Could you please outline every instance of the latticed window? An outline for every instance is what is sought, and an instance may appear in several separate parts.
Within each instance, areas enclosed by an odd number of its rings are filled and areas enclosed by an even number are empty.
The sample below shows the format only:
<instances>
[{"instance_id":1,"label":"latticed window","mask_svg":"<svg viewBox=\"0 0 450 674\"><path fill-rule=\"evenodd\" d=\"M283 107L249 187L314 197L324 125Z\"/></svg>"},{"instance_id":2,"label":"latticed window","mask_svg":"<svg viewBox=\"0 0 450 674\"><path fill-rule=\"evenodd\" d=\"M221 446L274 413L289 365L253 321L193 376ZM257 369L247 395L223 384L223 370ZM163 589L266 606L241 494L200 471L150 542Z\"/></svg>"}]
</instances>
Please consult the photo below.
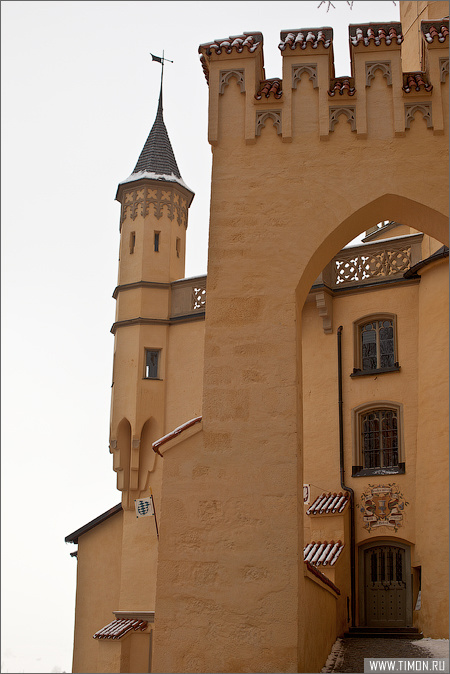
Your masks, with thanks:
<instances>
[{"instance_id":1,"label":"latticed window","mask_svg":"<svg viewBox=\"0 0 450 674\"><path fill-rule=\"evenodd\" d=\"M374 320L365 324L360 327L361 367L362 371L393 367L395 363L394 324L393 319L385 319L381 320Z\"/></svg>"},{"instance_id":2,"label":"latticed window","mask_svg":"<svg viewBox=\"0 0 450 674\"><path fill-rule=\"evenodd\" d=\"M399 462L399 445L398 422L397 411L392 409L380 409L369 411L361 416L361 445L364 469L397 467Z\"/></svg>"}]
</instances>

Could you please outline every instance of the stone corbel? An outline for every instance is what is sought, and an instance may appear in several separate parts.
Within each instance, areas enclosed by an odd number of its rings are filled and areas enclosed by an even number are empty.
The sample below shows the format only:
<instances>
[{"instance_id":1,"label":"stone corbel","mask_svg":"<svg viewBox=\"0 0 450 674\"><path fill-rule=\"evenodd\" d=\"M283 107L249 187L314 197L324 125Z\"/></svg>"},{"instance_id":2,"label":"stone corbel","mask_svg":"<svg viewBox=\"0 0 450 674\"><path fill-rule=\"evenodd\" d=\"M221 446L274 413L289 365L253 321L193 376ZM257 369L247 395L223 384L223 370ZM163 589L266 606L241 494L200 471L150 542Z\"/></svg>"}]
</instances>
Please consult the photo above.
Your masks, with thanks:
<instances>
[{"instance_id":1,"label":"stone corbel","mask_svg":"<svg viewBox=\"0 0 450 674\"><path fill-rule=\"evenodd\" d=\"M319 316L322 318L323 324L323 329L325 334L331 334L333 331L332 323L333 307L332 305L333 301L332 295L324 291L320 291L315 294L316 306L319 312Z\"/></svg>"}]
</instances>

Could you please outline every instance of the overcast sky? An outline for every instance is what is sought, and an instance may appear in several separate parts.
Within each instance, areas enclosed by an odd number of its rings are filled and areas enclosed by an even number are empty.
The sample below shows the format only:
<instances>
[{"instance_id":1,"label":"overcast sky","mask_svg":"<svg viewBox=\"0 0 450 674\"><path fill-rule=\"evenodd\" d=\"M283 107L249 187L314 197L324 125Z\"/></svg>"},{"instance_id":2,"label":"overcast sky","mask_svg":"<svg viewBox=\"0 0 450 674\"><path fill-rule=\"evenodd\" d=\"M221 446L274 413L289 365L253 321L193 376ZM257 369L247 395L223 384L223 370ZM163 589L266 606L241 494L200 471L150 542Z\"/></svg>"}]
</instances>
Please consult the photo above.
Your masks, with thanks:
<instances>
[{"instance_id":1,"label":"overcast sky","mask_svg":"<svg viewBox=\"0 0 450 674\"><path fill-rule=\"evenodd\" d=\"M64 544L64 537L120 501L108 446L113 337L110 332L115 310L112 293L116 284L119 237L119 205L114 199L117 186L133 169L156 115L161 67L152 61L149 52L174 60L165 66L164 118L183 180L196 194L188 217L186 277L206 273L211 154L207 139L207 87L199 60L198 44L250 31L263 32L266 78L281 76L280 30L333 26L336 75L350 75L347 24L399 20L399 8L392 2L355 2L351 11L346 2L334 1L335 10L315 2L129 2L2 1L2 444L2 672L71 672L76 572L77 561L69 556L76 546Z\"/></svg>"}]
</instances>

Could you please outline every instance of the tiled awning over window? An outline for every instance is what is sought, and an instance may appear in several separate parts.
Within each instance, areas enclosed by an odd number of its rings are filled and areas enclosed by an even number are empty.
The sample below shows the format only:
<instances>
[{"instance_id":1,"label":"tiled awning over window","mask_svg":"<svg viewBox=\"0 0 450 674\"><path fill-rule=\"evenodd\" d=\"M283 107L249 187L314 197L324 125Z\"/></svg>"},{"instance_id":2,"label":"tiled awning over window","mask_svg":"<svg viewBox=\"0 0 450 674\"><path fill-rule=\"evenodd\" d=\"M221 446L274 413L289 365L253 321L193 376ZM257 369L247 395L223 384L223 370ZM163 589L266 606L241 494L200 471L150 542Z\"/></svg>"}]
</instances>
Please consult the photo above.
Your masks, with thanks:
<instances>
[{"instance_id":1,"label":"tiled awning over window","mask_svg":"<svg viewBox=\"0 0 450 674\"><path fill-rule=\"evenodd\" d=\"M306 512L307 515L329 514L340 513L343 511L349 499L349 492L329 493L331 492L325 493L325 492L318 496Z\"/></svg>"},{"instance_id":2,"label":"tiled awning over window","mask_svg":"<svg viewBox=\"0 0 450 674\"><path fill-rule=\"evenodd\" d=\"M116 640L121 638L131 631L145 631L147 628L148 622L144 620L134 619L124 619L122 618L114 620L104 627L96 632L93 636L94 639L112 639Z\"/></svg>"},{"instance_id":3,"label":"tiled awning over window","mask_svg":"<svg viewBox=\"0 0 450 674\"><path fill-rule=\"evenodd\" d=\"M314 542L314 541L305 546L304 551L304 561L308 562L312 565L317 566L321 565L326 566L326 565L333 566L336 562L344 546L340 540L335 543L334 541Z\"/></svg>"}]
</instances>

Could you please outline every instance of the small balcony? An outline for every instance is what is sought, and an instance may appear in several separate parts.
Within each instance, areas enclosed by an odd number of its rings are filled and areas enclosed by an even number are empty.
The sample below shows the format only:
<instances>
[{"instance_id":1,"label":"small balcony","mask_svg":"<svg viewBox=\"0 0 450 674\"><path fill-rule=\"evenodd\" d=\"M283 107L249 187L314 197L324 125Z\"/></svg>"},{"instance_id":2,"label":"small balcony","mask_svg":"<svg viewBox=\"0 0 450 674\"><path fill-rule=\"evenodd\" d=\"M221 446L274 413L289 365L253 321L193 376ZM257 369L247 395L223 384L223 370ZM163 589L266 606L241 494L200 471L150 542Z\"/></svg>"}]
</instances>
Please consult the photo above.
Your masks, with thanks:
<instances>
[{"instance_id":1,"label":"small balcony","mask_svg":"<svg viewBox=\"0 0 450 674\"><path fill-rule=\"evenodd\" d=\"M394 239L381 240L370 244L363 244L342 249L330 262L316 280L313 287L324 285L334 290L341 290L351 287L358 287L402 279L405 272L421 260L421 253L423 233L401 236Z\"/></svg>"},{"instance_id":2,"label":"small balcony","mask_svg":"<svg viewBox=\"0 0 450 674\"><path fill-rule=\"evenodd\" d=\"M170 319L178 319L198 315L204 315L206 304L206 275L202 276L175 281L171 285L171 306Z\"/></svg>"}]
</instances>

